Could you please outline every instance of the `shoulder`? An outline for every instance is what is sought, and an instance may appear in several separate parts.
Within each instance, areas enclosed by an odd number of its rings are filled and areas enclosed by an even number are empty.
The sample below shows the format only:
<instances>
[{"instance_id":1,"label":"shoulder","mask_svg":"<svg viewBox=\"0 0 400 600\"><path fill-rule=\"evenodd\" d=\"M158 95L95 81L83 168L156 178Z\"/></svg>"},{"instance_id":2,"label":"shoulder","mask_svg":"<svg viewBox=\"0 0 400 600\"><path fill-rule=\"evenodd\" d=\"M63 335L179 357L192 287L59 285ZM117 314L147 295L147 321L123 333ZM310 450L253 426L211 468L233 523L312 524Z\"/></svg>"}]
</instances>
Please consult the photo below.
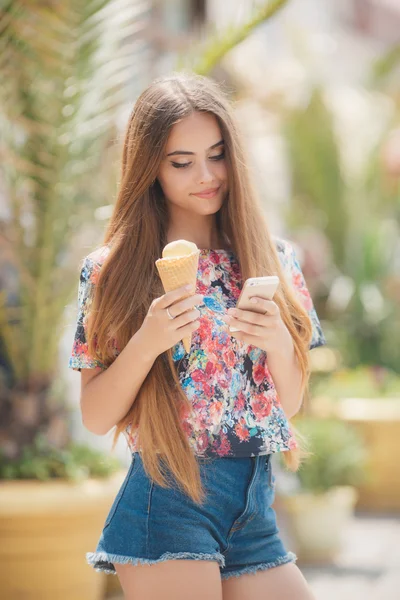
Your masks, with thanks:
<instances>
[{"instance_id":1,"label":"shoulder","mask_svg":"<svg viewBox=\"0 0 400 600\"><path fill-rule=\"evenodd\" d=\"M104 245L98 248L97 248L85 257L84 262L89 262L96 266L101 266L104 262L108 255L110 251L110 247L108 245Z\"/></svg>"},{"instance_id":2,"label":"shoulder","mask_svg":"<svg viewBox=\"0 0 400 600\"><path fill-rule=\"evenodd\" d=\"M289 276L296 265L296 256L294 248L292 244L288 241L282 238L272 236L277 252L282 267Z\"/></svg>"},{"instance_id":3,"label":"shoulder","mask_svg":"<svg viewBox=\"0 0 400 600\"><path fill-rule=\"evenodd\" d=\"M81 280L89 281L92 283L96 283L97 276L109 253L110 249L109 245L104 245L98 248L97 248L90 253L82 259L81 270Z\"/></svg>"},{"instance_id":4,"label":"shoulder","mask_svg":"<svg viewBox=\"0 0 400 600\"><path fill-rule=\"evenodd\" d=\"M272 238L275 244L276 249L280 258L287 256L288 257L292 255L294 251L293 245L287 240L284 239L276 236L272 236Z\"/></svg>"}]
</instances>

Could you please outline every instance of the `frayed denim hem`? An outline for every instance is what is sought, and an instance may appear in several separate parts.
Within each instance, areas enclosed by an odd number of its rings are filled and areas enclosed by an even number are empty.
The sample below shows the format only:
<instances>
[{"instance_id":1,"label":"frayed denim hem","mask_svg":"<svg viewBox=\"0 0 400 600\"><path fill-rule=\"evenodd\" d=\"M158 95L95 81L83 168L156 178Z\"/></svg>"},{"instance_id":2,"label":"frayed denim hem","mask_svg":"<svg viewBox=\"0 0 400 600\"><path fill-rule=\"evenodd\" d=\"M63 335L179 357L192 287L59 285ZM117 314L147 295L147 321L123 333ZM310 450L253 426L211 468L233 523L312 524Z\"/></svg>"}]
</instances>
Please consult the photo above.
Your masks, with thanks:
<instances>
[{"instance_id":1,"label":"frayed denim hem","mask_svg":"<svg viewBox=\"0 0 400 600\"><path fill-rule=\"evenodd\" d=\"M171 559L183 559L206 560L216 560L221 568L225 566L225 559L223 555L219 553L211 554L185 552L175 553L164 553L159 559L151 560L143 558L139 558L117 555L101 552L95 553L87 553L86 558L89 565L93 566L96 571L108 574L117 574L113 563L122 564L130 564L134 565L143 564L154 564Z\"/></svg>"},{"instance_id":2,"label":"frayed denim hem","mask_svg":"<svg viewBox=\"0 0 400 600\"><path fill-rule=\"evenodd\" d=\"M240 570L225 573L221 573L221 579L224 580L233 576L238 577L244 574L253 574L260 570L265 570L285 564L297 561L297 556L292 552L288 552L287 554L270 563L262 563L257 565L246 567Z\"/></svg>"}]
</instances>

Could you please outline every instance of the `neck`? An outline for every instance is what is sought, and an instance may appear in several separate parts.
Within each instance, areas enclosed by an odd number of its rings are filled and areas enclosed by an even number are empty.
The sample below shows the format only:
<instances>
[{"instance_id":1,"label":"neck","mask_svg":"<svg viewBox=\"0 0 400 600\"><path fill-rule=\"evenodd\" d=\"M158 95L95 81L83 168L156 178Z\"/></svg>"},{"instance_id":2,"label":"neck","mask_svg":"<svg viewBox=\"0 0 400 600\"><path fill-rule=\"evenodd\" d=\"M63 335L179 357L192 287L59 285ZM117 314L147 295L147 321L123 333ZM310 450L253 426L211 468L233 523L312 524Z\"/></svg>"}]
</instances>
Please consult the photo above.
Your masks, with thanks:
<instances>
[{"instance_id":1,"label":"neck","mask_svg":"<svg viewBox=\"0 0 400 600\"><path fill-rule=\"evenodd\" d=\"M167 243L181 239L184 239L195 243L199 249L223 249L228 245L223 240L222 234L217 229L215 221L212 225L206 223L202 226L198 224L196 227L188 223L182 223L178 226L171 225L167 234Z\"/></svg>"}]
</instances>

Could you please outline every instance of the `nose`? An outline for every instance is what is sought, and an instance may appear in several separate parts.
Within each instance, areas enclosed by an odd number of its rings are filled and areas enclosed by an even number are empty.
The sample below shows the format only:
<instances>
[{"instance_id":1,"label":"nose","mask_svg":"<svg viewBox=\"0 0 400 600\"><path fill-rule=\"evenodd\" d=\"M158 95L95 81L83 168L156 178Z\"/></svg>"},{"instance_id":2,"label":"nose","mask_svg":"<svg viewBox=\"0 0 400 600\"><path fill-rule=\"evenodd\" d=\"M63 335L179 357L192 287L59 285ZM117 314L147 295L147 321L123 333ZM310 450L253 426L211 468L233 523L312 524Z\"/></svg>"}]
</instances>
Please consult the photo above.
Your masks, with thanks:
<instances>
[{"instance_id":1,"label":"nose","mask_svg":"<svg viewBox=\"0 0 400 600\"><path fill-rule=\"evenodd\" d=\"M214 180L214 176L212 170L211 165L205 161L203 161L199 163L199 168L198 179L199 183L210 182Z\"/></svg>"}]
</instances>

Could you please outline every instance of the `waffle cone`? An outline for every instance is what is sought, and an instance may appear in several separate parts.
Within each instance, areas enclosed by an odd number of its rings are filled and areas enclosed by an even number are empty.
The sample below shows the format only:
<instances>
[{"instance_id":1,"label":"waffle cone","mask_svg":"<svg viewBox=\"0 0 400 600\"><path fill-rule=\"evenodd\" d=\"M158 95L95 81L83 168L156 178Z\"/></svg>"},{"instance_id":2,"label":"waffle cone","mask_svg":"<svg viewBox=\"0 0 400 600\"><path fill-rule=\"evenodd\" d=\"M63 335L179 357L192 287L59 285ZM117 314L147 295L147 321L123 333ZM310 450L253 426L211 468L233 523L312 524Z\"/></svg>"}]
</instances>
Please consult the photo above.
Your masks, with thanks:
<instances>
[{"instance_id":1,"label":"waffle cone","mask_svg":"<svg viewBox=\"0 0 400 600\"><path fill-rule=\"evenodd\" d=\"M198 264L200 252L199 250L185 256L164 258L158 259L155 263L163 285L165 292L171 291L188 284L194 285L193 291L183 295L181 300L195 294L195 286L197 279ZM190 353L191 341L191 335L182 339L186 353Z\"/></svg>"}]
</instances>

